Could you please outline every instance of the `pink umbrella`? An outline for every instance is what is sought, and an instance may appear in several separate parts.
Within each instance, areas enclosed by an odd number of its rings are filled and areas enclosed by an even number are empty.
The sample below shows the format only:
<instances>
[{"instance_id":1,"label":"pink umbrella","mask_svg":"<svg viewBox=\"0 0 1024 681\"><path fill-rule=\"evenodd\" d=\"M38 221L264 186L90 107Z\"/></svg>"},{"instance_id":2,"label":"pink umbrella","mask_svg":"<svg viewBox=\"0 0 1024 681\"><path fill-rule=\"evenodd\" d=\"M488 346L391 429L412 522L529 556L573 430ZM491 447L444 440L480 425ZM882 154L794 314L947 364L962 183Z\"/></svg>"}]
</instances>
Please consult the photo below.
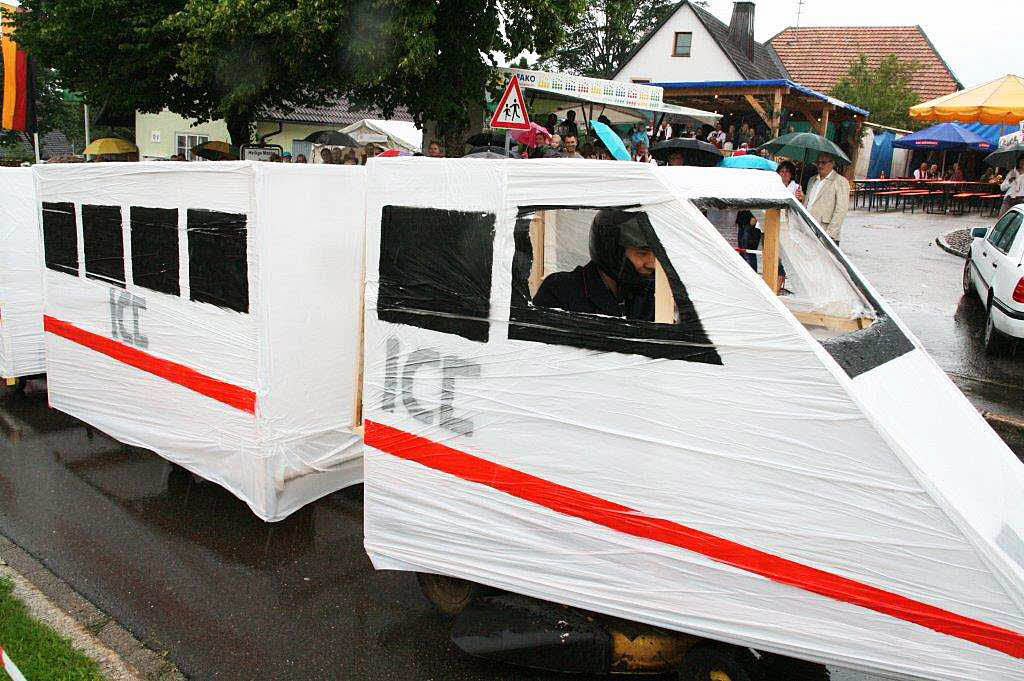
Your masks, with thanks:
<instances>
[{"instance_id":1,"label":"pink umbrella","mask_svg":"<svg viewBox=\"0 0 1024 681\"><path fill-rule=\"evenodd\" d=\"M513 140L530 148L536 147L539 144L544 143L551 139L551 134L542 126L532 121L529 130L514 130L509 133L509 137Z\"/></svg>"}]
</instances>

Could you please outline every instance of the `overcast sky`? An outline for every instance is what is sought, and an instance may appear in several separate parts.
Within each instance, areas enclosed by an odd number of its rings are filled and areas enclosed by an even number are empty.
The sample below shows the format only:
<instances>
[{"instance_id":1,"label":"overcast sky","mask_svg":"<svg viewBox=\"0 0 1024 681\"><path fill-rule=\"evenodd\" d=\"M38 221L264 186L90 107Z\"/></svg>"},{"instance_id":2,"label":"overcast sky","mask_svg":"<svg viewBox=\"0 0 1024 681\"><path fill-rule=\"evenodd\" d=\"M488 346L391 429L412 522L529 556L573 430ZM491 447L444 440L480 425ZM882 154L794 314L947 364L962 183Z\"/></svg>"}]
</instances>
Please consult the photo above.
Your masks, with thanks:
<instances>
[{"instance_id":1,"label":"overcast sky","mask_svg":"<svg viewBox=\"0 0 1024 681\"><path fill-rule=\"evenodd\" d=\"M1009 73L1024 75L1024 3L1020 0L972 0L968 2L945 2L941 0L804 0L800 26L873 26L920 25L963 85L969 88L989 81ZM755 36L758 41L765 41L787 26L796 25L797 0L757 0L755 14ZM732 0L711 0L710 11L728 24L733 5ZM827 46L823 46L823 58L827 58Z\"/></svg>"}]
</instances>

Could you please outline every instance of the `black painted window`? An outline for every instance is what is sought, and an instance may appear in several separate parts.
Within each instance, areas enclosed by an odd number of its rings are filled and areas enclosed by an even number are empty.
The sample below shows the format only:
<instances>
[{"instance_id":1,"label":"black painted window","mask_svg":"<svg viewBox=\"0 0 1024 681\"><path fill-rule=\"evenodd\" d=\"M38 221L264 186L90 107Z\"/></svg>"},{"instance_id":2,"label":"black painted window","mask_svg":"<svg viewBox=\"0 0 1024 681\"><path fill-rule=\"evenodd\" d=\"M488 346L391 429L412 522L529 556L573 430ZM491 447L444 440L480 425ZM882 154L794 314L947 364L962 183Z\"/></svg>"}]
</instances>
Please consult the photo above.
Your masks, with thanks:
<instances>
[{"instance_id":1,"label":"black painted window","mask_svg":"<svg viewBox=\"0 0 1024 681\"><path fill-rule=\"evenodd\" d=\"M132 272L134 284L151 290L176 296L180 294L179 275L179 262L178 213L177 209L152 208L133 206L130 212Z\"/></svg>"},{"instance_id":2,"label":"black painted window","mask_svg":"<svg viewBox=\"0 0 1024 681\"><path fill-rule=\"evenodd\" d=\"M209 303L221 307L245 313L249 312L249 298L247 260L247 221L245 215L198 209L188 209L187 214L190 297L193 301Z\"/></svg>"},{"instance_id":3,"label":"black painted window","mask_svg":"<svg viewBox=\"0 0 1024 681\"><path fill-rule=\"evenodd\" d=\"M62 203L42 202L42 215L44 258L46 268L78 276L77 235L74 204L69 202Z\"/></svg>"},{"instance_id":4,"label":"black painted window","mask_svg":"<svg viewBox=\"0 0 1024 681\"><path fill-rule=\"evenodd\" d=\"M82 222L86 276L120 287L125 287L125 272L121 210L119 206L91 205L82 205Z\"/></svg>"},{"instance_id":5,"label":"black painted window","mask_svg":"<svg viewBox=\"0 0 1024 681\"><path fill-rule=\"evenodd\" d=\"M495 216L488 213L394 206L385 206L382 215L379 273L378 317L382 320L458 335L475 341L486 342L488 338Z\"/></svg>"}]
</instances>

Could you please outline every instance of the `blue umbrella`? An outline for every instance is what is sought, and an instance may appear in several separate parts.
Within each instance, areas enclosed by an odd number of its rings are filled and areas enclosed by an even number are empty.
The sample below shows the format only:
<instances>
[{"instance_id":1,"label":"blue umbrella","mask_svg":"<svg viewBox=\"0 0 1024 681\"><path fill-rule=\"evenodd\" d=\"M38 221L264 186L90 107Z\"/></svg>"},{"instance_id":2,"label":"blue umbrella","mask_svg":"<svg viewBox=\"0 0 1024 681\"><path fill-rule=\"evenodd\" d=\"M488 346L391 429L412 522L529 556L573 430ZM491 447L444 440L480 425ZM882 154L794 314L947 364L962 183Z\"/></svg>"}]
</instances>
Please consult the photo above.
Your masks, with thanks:
<instances>
[{"instance_id":1,"label":"blue umbrella","mask_svg":"<svg viewBox=\"0 0 1024 681\"><path fill-rule=\"evenodd\" d=\"M777 163L771 160L757 155L747 154L744 155L725 157L718 163L718 167L752 169L774 171L779 167Z\"/></svg>"},{"instance_id":2,"label":"blue umbrella","mask_svg":"<svg viewBox=\"0 0 1024 681\"><path fill-rule=\"evenodd\" d=\"M591 121L591 125L598 137L615 159L627 161L631 160L630 154L617 134L607 125L598 121Z\"/></svg>"},{"instance_id":3,"label":"blue umbrella","mask_svg":"<svg viewBox=\"0 0 1024 681\"><path fill-rule=\"evenodd\" d=\"M921 149L945 151L955 149L985 151L993 148L992 144L977 134L956 123L943 123L905 136L893 142L893 147L912 149Z\"/></svg>"}]
</instances>

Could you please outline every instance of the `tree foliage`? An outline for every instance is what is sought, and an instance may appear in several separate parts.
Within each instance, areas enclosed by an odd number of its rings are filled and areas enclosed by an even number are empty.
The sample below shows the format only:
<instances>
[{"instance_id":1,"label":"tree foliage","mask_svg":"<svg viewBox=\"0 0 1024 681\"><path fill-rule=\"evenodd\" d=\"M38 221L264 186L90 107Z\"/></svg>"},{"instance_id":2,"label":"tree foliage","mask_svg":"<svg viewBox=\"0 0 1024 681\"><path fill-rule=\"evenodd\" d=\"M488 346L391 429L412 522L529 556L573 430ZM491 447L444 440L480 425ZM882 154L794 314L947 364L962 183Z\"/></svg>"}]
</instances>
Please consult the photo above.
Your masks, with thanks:
<instances>
[{"instance_id":1,"label":"tree foliage","mask_svg":"<svg viewBox=\"0 0 1024 681\"><path fill-rule=\"evenodd\" d=\"M345 50L345 62L354 74L353 85L347 90L355 102L380 106L386 115L399 106L405 107L418 124L435 120L440 136L446 137L465 129L470 124L470 117L481 110L485 100L485 86L495 84L494 67L502 54L514 58L525 52L544 52L552 50L562 39L566 26L584 7L583 0L437 0L377 0L367 3L359 14L352 39Z\"/></svg>"},{"instance_id":2,"label":"tree foliage","mask_svg":"<svg viewBox=\"0 0 1024 681\"><path fill-rule=\"evenodd\" d=\"M598 0L586 7L569 27L564 41L542 59L542 66L593 77L610 78L623 64L626 57L636 44L676 8L677 2L670 0Z\"/></svg>"},{"instance_id":3,"label":"tree foliage","mask_svg":"<svg viewBox=\"0 0 1024 681\"><path fill-rule=\"evenodd\" d=\"M419 124L435 119L443 130L460 130L468 124L471 111L482 105L496 52L511 56L552 50L563 35L565 25L583 9L583 0L402 0L27 0L16 18L16 39L41 61L55 68L70 88L81 93L91 105L119 112L158 112L165 107L181 115L202 120L225 119L234 144L248 142L254 122L271 109L287 111L297 106L318 106L345 94L357 104L379 106L387 114L404 106Z\"/></svg>"},{"instance_id":4,"label":"tree foliage","mask_svg":"<svg viewBox=\"0 0 1024 681\"><path fill-rule=\"evenodd\" d=\"M37 67L35 71L37 129L41 137L50 131L62 131L76 148L81 149L84 136L84 122L82 104L73 94L67 91L55 70ZM24 140L23 133L5 130L0 132L0 145L11 146L18 144Z\"/></svg>"},{"instance_id":5,"label":"tree foliage","mask_svg":"<svg viewBox=\"0 0 1024 681\"><path fill-rule=\"evenodd\" d=\"M920 102L920 96L910 87L910 82L920 65L915 61L902 61L894 53L884 57L876 67L870 67L866 55L862 54L852 63L847 74L833 88L830 94L839 99L870 111L870 122L893 127L916 130L921 125L909 116L909 108Z\"/></svg>"}]
</instances>

